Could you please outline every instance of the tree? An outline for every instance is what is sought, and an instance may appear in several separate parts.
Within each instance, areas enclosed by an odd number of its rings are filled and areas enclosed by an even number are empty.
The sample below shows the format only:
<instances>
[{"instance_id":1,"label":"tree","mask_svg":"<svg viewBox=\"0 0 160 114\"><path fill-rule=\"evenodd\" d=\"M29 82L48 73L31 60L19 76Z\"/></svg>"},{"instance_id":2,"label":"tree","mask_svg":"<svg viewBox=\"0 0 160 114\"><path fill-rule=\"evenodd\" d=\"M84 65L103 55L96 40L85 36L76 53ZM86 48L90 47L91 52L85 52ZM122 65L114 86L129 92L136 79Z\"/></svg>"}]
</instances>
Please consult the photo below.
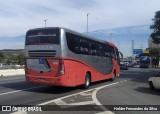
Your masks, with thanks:
<instances>
[{"instance_id":1,"label":"tree","mask_svg":"<svg viewBox=\"0 0 160 114\"><path fill-rule=\"evenodd\" d=\"M4 58L4 55L1 51L0 53L0 62L2 62Z\"/></svg>"},{"instance_id":2,"label":"tree","mask_svg":"<svg viewBox=\"0 0 160 114\"><path fill-rule=\"evenodd\" d=\"M158 67L159 63L160 49L158 48L150 48L149 51L149 53L152 59L152 65L154 65Z\"/></svg>"},{"instance_id":3,"label":"tree","mask_svg":"<svg viewBox=\"0 0 160 114\"><path fill-rule=\"evenodd\" d=\"M154 20L153 18L152 21L153 19L153 23L150 27L150 29L153 29L153 34L152 32L150 36L152 39L154 44L155 43L156 44L160 44L160 11L159 11L155 12Z\"/></svg>"},{"instance_id":4,"label":"tree","mask_svg":"<svg viewBox=\"0 0 160 114\"><path fill-rule=\"evenodd\" d=\"M24 56L25 58L24 53L21 53L17 55L18 64L20 65L24 65Z\"/></svg>"}]
</instances>

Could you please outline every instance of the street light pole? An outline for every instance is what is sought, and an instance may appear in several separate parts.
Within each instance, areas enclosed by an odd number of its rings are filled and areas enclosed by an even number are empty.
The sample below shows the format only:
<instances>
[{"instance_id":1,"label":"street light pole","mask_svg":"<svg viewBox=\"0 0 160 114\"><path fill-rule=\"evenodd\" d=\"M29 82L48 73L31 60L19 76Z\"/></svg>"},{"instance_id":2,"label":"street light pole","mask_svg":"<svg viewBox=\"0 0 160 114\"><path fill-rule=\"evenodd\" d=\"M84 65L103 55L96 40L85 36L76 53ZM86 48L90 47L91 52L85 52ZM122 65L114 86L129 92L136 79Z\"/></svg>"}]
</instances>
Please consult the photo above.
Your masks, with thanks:
<instances>
[{"instance_id":1,"label":"street light pole","mask_svg":"<svg viewBox=\"0 0 160 114\"><path fill-rule=\"evenodd\" d=\"M88 33L88 17L90 13L87 13L87 35Z\"/></svg>"},{"instance_id":2,"label":"street light pole","mask_svg":"<svg viewBox=\"0 0 160 114\"><path fill-rule=\"evenodd\" d=\"M46 27L46 23L48 19L43 20L45 21L45 29Z\"/></svg>"},{"instance_id":3,"label":"street light pole","mask_svg":"<svg viewBox=\"0 0 160 114\"><path fill-rule=\"evenodd\" d=\"M134 40L132 40L132 58L134 55Z\"/></svg>"}]
</instances>

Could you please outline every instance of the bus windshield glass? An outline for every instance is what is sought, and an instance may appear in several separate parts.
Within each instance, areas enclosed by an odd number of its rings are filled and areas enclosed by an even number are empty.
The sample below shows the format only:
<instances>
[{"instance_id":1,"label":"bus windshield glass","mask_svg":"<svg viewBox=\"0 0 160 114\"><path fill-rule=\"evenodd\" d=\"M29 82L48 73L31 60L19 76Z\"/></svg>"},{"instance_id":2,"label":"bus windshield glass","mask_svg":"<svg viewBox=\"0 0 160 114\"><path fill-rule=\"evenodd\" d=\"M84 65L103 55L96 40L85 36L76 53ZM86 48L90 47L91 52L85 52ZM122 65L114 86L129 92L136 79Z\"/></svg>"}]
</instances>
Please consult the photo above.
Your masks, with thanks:
<instances>
[{"instance_id":1,"label":"bus windshield glass","mask_svg":"<svg viewBox=\"0 0 160 114\"><path fill-rule=\"evenodd\" d=\"M60 44L59 29L38 29L40 30L36 29L38 30L33 30L28 32L26 36L26 45L37 45L52 44Z\"/></svg>"},{"instance_id":2,"label":"bus windshield glass","mask_svg":"<svg viewBox=\"0 0 160 114\"><path fill-rule=\"evenodd\" d=\"M148 60L148 56L141 56L140 59L146 61L144 60Z\"/></svg>"}]
</instances>

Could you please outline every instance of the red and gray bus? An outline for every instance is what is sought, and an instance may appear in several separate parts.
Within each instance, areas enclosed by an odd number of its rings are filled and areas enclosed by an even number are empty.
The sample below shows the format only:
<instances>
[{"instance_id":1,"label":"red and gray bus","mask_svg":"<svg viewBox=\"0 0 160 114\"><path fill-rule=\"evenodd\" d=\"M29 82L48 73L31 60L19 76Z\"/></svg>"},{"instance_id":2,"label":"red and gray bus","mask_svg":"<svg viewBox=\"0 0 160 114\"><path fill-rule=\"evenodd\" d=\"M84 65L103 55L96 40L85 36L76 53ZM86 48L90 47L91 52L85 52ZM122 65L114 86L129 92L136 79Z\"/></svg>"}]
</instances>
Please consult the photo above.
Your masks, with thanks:
<instances>
[{"instance_id":1,"label":"red and gray bus","mask_svg":"<svg viewBox=\"0 0 160 114\"><path fill-rule=\"evenodd\" d=\"M69 87L74 87L82 84L84 88L88 88L91 82L94 82L102 80L111 79L113 80L120 75L120 71L119 62L120 60L118 48L112 43L102 40L91 37L65 28L57 27L47 27L43 28L32 29L26 32L25 49L25 77L27 82L35 84L48 85L64 86Z\"/></svg>"}]
</instances>

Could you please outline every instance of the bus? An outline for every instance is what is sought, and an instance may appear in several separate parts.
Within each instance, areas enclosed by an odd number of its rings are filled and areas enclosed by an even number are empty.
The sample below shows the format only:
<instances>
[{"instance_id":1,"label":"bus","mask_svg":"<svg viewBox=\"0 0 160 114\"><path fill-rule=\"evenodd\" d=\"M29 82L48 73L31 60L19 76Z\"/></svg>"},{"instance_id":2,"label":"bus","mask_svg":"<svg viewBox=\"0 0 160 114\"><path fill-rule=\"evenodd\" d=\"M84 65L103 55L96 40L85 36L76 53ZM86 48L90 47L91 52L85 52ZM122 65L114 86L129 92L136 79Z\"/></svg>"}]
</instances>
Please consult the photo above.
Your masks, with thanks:
<instances>
[{"instance_id":1,"label":"bus","mask_svg":"<svg viewBox=\"0 0 160 114\"><path fill-rule=\"evenodd\" d=\"M150 62L150 55L148 54L140 54L139 56L139 60L140 68L149 68Z\"/></svg>"},{"instance_id":2,"label":"bus","mask_svg":"<svg viewBox=\"0 0 160 114\"><path fill-rule=\"evenodd\" d=\"M47 27L45 28L38 28L32 29L27 31L26 35L25 44L25 77L27 82L35 84L46 85L53 85L58 86L73 87L81 85L86 89L90 86L91 82L95 82L97 81L109 79L113 80L120 75L120 69L119 64L120 58L118 49L113 43L98 39L61 27Z\"/></svg>"}]
</instances>

